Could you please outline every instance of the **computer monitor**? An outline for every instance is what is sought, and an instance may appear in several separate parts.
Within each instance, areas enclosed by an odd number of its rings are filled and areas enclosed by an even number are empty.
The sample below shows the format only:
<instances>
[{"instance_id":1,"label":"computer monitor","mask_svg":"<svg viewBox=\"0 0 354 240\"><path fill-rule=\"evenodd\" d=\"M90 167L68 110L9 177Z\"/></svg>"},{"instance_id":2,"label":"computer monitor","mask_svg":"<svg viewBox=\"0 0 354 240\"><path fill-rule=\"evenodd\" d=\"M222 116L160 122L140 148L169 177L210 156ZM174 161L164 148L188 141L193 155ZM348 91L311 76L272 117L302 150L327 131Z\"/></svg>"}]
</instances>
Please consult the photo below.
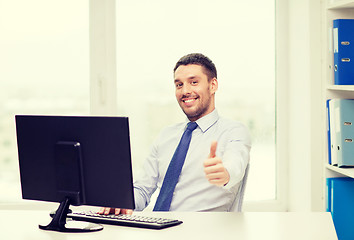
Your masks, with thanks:
<instances>
[{"instance_id":1,"label":"computer monitor","mask_svg":"<svg viewBox=\"0 0 354 240\"><path fill-rule=\"evenodd\" d=\"M48 226L40 226L40 229L69 232L92 231L102 229L95 227L88 229L70 229L65 227L67 214L71 205L77 206L79 205L100 206L118 208L134 209L135 205L134 200L128 118L124 117L69 116L51 116L15 115L22 196L24 199L57 202L61 203L52 221Z\"/></svg>"}]
</instances>

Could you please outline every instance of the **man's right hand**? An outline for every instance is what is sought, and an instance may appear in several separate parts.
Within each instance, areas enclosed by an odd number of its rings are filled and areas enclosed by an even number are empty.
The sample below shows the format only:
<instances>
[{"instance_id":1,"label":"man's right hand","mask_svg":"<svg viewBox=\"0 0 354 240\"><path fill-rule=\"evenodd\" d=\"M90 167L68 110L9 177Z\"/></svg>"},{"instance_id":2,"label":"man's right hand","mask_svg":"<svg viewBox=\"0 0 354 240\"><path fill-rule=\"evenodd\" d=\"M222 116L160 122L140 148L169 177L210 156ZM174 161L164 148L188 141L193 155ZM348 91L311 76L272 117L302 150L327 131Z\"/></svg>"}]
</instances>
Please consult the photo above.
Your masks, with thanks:
<instances>
[{"instance_id":1,"label":"man's right hand","mask_svg":"<svg viewBox=\"0 0 354 240\"><path fill-rule=\"evenodd\" d=\"M124 209L116 208L102 207L98 212L98 214L106 215L111 214L116 214L114 215L123 214L132 215L133 211L132 209Z\"/></svg>"},{"instance_id":2,"label":"man's right hand","mask_svg":"<svg viewBox=\"0 0 354 240\"><path fill-rule=\"evenodd\" d=\"M230 178L229 172L227 170L224 166L221 158L220 158L216 156L217 142L215 141L211 143L210 152L208 159L204 162L204 171L206 175L206 177L210 183L219 186L224 186L229 182Z\"/></svg>"}]
</instances>

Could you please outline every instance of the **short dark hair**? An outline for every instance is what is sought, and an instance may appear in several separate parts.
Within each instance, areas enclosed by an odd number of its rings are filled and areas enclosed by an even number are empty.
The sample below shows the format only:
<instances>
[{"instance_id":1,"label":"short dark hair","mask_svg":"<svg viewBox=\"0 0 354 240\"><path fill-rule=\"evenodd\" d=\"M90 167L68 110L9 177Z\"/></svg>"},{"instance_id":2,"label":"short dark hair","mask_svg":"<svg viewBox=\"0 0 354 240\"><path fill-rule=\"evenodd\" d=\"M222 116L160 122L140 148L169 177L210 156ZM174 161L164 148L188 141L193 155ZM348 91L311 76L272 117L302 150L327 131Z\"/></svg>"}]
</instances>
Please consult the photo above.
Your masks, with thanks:
<instances>
[{"instance_id":1,"label":"short dark hair","mask_svg":"<svg viewBox=\"0 0 354 240\"><path fill-rule=\"evenodd\" d=\"M178 67L182 65L185 65L194 64L202 66L205 71L205 73L208 77L208 80L210 80L214 78L217 78L217 71L214 63L206 56L200 53L190 53L192 54L188 54L179 59L174 68L174 73Z\"/></svg>"}]
</instances>

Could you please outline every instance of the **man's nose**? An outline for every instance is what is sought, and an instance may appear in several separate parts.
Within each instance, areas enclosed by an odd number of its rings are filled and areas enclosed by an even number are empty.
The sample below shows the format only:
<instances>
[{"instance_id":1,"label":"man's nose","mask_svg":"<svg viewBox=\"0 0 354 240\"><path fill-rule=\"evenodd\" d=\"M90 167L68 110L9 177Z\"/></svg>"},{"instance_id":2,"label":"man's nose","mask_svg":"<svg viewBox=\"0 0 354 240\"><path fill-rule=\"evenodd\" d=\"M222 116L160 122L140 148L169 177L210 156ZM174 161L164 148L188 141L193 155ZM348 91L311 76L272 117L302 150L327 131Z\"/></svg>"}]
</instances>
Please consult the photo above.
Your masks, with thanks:
<instances>
[{"instance_id":1,"label":"man's nose","mask_svg":"<svg viewBox=\"0 0 354 240\"><path fill-rule=\"evenodd\" d=\"M192 93L191 92L191 86L188 84L184 84L182 88L182 94L185 95Z\"/></svg>"}]
</instances>

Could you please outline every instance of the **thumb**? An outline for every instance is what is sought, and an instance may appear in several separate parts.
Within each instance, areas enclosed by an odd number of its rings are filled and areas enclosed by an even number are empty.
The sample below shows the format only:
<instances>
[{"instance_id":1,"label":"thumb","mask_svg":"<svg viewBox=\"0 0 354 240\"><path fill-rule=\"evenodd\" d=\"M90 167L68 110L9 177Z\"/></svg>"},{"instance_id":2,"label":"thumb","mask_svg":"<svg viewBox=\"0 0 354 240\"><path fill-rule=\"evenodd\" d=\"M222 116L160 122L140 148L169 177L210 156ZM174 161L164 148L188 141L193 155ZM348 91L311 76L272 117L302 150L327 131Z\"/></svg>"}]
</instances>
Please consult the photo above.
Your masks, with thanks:
<instances>
[{"instance_id":1,"label":"thumb","mask_svg":"<svg viewBox=\"0 0 354 240\"><path fill-rule=\"evenodd\" d=\"M213 158L216 157L217 142L218 141L213 141L211 144L209 158Z\"/></svg>"}]
</instances>

